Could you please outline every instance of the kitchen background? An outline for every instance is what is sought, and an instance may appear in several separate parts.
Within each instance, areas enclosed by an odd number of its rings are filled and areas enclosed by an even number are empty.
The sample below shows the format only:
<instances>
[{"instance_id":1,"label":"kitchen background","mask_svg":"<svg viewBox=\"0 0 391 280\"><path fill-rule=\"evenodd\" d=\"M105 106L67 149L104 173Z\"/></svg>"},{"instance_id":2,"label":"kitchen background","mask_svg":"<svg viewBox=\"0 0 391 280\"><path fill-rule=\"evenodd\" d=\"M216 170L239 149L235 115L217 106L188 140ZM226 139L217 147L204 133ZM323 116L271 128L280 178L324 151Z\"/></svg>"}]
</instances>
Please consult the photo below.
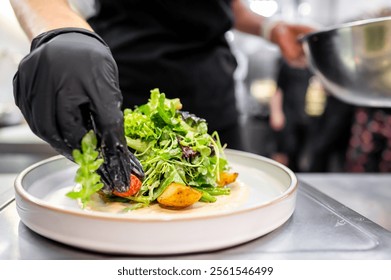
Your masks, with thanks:
<instances>
[{"instance_id":1,"label":"kitchen background","mask_svg":"<svg viewBox=\"0 0 391 280\"><path fill-rule=\"evenodd\" d=\"M226 34L238 61L238 66L235 76L237 83L237 104L241 112L242 132L245 137L247 151L273 158L277 151L276 131L271 126L272 103L278 108L281 104L276 97L276 83L279 67L279 51L275 46L257 37L243 34L234 30ZM25 124L19 110L13 103L12 84L12 78L19 62L29 51L29 43L15 18L13 11L8 1L2 0L0 4L0 173L14 173L39 160L55 154L53 150L33 135ZM385 7L391 7L390 0L322 0L245 0L252 10L266 17L277 17L288 21L312 24L319 28L326 27L370 15ZM306 91L306 103L304 109L309 117L316 120L323 114L326 97L324 91L315 84L311 89ZM311 139L303 138L302 150L297 171L308 172ZM343 164L344 151L338 151L331 159L324 171L344 171ZM89 15L93 1L71 1L73 6L83 14Z\"/></svg>"}]
</instances>

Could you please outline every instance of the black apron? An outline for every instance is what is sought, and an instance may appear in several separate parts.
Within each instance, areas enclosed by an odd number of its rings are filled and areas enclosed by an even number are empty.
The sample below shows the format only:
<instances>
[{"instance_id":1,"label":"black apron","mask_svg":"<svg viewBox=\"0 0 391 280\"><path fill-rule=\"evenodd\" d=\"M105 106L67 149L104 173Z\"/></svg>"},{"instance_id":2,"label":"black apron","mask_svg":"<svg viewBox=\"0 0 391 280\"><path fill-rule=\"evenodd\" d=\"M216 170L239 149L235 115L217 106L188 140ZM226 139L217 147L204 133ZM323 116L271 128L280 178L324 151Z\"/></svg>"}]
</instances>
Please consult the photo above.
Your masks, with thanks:
<instances>
[{"instance_id":1,"label":"black apron","mask_svg":"<svg viewBox=\"0 0 391 280\"><path fill-rule=\"evenodd\" d=\"M233 17L229 0L98 0L97 14L88 20L92 27L108 44L119 67L120 81L120 87L124 97L124 107L129 108L147 102L151 89L158 88L170 98L180 98L183 105L183 110L188 111L206 119L211 131L225 129L232 125L236 124L238 115L235 99L233 73L237 65L225 38L225 32L232 27Z\"/></svg>"}]
</instances>

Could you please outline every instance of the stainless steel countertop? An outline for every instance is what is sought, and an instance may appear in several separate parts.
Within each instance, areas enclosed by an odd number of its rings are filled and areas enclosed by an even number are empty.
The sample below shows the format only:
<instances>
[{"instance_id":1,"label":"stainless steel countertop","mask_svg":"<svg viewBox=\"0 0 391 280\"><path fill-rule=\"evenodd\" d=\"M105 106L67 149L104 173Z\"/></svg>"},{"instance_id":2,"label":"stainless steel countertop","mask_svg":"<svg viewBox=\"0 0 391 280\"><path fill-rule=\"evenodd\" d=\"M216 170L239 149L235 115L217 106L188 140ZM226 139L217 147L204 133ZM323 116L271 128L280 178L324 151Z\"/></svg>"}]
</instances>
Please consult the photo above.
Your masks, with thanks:
<instances>
[{"instance_id":1,"label":"stainless steel countertop","mask_svg":"<svg viewBox=\"0 0 391 280\"><path fill-rule=\"evenodd\" d=\"M299 182L299 190L295 212L286 223L274 231L253 241L231 248L214 252L195 254L171 256L153 256L153 259L391 259L391 232L345 206L356 207L358 211L366 212L361 204L378 205L385 211L389 210L389 206L381 204L390 198L391 175L362 175L340 174L298 174ZM58 243L37 235L21 223L17 213L12 191L15 174L0 175L0 259L116 259L120 258L133 259L149 259L144 256L117 256L101 254L85 251ZM309 184L328 193L346 205L342 204L313 188ZM389 217L390 212L383 212Z\"/></svg>"},{"instance_id":2,"label":"stainless steel countertop","mask_svg":"<svg viewBox=\"0 0 391 280\"><path fill-rule=\"evenodd\" d=\"M305 182L341 203L390 231L391 231L391 174L372 173L350 174L343 173L325 174L302 174L297 175L301 180Z\"/></svg>"}]
</instances>

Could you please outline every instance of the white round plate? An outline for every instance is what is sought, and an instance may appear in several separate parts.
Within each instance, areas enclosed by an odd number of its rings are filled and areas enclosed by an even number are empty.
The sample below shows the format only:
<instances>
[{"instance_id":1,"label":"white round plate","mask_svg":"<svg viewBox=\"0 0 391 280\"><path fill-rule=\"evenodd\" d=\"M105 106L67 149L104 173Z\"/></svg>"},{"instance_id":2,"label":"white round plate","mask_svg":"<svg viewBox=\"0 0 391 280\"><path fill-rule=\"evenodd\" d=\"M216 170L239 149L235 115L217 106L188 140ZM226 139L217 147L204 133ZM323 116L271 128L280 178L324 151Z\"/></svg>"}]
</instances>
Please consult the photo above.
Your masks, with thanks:
<instances>
[{"instance_id":1,"label":"white round plate","mask_svg":"<svg viewBox=\"0 0 391 280\"><path fill-rule=\"evenodd\" d=\"M81 209L77 202L66 197L65 194L72 189L73 181L77 166L62 156L57 156L38 163L28 168L18 175L15 182L17 211L23 223L32 230L45 237L73 246L94 251L109 253L155 255L189 253L221 249L240 244L260 237L276 229L289 219L295 207L297 188L297 179L293 172L286 167L270 159L249 153L226 149L226 154L233 171L238 172L239 176L230 196L218 196L216 204L198 203L189 209L177 210L162 209L157 205L150 211L146 209L115 213Z\"/></svg>"}]
</instances>

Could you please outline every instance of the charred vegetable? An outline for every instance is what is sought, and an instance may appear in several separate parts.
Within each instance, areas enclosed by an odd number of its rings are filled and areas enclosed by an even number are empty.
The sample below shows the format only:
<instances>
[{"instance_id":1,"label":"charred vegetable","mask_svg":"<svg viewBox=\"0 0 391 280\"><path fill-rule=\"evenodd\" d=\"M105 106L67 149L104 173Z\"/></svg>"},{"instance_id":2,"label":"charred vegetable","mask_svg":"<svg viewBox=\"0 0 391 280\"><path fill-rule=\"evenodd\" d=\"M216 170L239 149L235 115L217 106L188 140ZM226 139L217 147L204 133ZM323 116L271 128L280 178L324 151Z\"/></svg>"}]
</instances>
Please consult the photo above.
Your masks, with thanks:
<instances>
[{"instance_id":1,"label":"charred vegetable","mask_svg":"<svg viewBox=\"0 0 391 280\"><path fill-rule=\"evenodd\" d=\"M201 199L202 193L193 188L182 184L176 183L171 183L157 199L158 203L163 207L174 208L178 209L187 207L195 203Z\"/></svg>"},{"instance_id":2,"label":"charred vegetable","mask_svg":"<svg viewBox=\"0 0 391 280\"><path fill-rule=\"evenodd\" d=\"M238 176L238 173L221 172L220 177L217 183L219 187L220 186L225 186L234 182L235 182Z\"/></svg>"}]
</instances>

